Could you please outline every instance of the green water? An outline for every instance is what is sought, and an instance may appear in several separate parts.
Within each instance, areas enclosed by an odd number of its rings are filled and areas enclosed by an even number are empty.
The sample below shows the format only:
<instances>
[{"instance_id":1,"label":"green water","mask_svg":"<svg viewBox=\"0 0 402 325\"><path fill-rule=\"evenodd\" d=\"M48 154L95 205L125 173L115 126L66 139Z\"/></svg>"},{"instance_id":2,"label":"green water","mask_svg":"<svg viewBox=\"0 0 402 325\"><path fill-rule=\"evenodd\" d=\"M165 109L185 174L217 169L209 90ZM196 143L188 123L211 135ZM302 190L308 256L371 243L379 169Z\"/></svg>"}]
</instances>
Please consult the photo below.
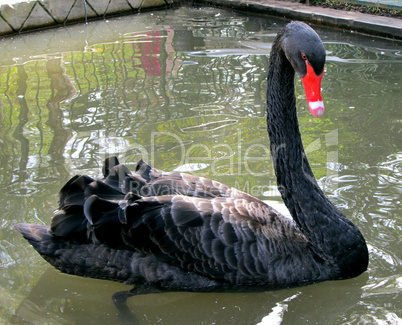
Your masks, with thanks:
<instances>
[{"instance_id":1,"label":"green water","mask_svg":"<svg viewBox=\"0 0 402 325\"><path fill-rule=\"evenodd\" d=\"M277 204L283 210L275 183L265 124L265 81L270 45L276 33L287 22L273 18L251 16L215 9L181 8L91 23L87 28L80 25L0 40L0 184L1 190L0 213L0 323L25 324L106 324L123 322L110 299L114 292L131 289L123 284L64 275L50 267L14 229L14 224L21 222L48 224L57 205L57 191L72 176L78 173L95 177L101 174L101 162L108 154L115 154L132 169L141 157L165 171L180 170L215 179ZM400 324L402 320L402 216L399 208L401 199L402 125L402 43L315 27L326 45L327 63L322 86L326 112L320 120L313 118L307 108L301 82L297 81L298 114L303 139L313 171L326 194L361 230L369 245L370 263L368 271L357 278L269 292L231 293L168 293L134 297L127 304L142 324Z\"/></svg>"}]
</instances>

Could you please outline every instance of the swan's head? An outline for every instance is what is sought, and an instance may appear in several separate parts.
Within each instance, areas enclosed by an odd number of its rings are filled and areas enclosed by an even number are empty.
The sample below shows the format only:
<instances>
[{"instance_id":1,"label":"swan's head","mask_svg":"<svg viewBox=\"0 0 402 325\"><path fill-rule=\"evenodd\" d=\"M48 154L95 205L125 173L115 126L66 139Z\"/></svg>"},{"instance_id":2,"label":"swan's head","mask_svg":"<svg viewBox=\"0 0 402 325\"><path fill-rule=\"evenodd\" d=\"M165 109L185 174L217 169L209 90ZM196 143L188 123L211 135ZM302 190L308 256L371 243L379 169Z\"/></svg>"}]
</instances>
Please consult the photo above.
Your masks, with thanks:
<instances>
[{"instance_id":1,"label":"swan's head","mask_svg":"<svg viewBox=\"0 0 402 325\"><path fill-rule=\"evenodd\" d=\"M320 117L324 112L324 104L321 95L321 81L324 73L325 55L325 50L322 41L316 32L306 24L301 22L291 22L285 28L282 40L282 47L287 58L292 65L295 71L302 80L304 87L309 108L314 117Z\"/></svg>"}]
</instances>

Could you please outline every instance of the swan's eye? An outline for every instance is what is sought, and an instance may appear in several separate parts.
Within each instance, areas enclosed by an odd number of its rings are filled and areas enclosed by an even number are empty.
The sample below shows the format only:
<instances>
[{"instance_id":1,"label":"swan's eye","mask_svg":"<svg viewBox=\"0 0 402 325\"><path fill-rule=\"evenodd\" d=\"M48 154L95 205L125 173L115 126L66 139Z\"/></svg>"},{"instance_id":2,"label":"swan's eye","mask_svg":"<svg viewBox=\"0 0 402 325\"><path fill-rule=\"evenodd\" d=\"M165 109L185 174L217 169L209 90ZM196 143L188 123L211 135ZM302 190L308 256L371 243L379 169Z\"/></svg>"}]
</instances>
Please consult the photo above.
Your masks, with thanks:
<instances>
[{"instance_id":1,"label":"swan's eye","mask_svg":"<svg viewBox=\"0 0 402 325\"><path fill-rule=\"evenodd\" d=\"M307 58L307 57L303 52L302 55L301 55L303 60L305 60L306 62Z\"/></svg>"}]
</instances>

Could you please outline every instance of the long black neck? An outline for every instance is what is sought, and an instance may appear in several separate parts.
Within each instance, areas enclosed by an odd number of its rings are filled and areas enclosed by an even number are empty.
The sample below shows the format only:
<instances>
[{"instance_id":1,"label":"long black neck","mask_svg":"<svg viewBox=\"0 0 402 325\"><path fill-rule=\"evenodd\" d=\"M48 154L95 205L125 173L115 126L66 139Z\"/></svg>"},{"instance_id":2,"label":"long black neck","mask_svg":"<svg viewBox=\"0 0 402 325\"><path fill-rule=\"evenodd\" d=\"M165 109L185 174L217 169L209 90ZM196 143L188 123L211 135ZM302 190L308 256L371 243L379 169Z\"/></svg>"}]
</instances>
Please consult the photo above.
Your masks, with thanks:
<instances>
[{"instance_id":1,"label":"long black neck","mask_svg":"<svg viewBox=\"0 0 402 325\"><path fill-rule=\"evenodd\" d=\"M298 124L294 86L295 73L293 68L280 47L280 41L273 43L268 74L267 105L267 121L271 152L279 190L285 203L293 218L309 241L311 249L318 257L332 265L336 265L333 271L351 277L356 271L361 272L367 258L367 250L364 239L359 231L326 197L319 187L313 174L304 151ZM363 260L355 257L355 247L359 247L358 256L362 256ZM353 258L360 264L359 268L352 262ZM350 233L345 237L345 231ZM353 253L348 252L353 248Z\"/></svg>"},{"instance_id":2,"label":"long black neck","mask_svg":"<svg viewBox=\"0 0 402 325\"><path fill-rule=\"evenodd\" d=\"M268 76L267 107L267 123L270 140L271 155L273 160L279 190L285 203L296 221L301 225L303 221L299 219L304 217L302 214L304 203L307 197L319 195L318 197L314 197L318 204L328 204L329 202L317 184L305 154L299 129L296 108L296 102L294 88L295 71L278 45L275 42L271 55ZM298 199L298 194L302 194L301 203Z\"/></svg>"}]
</instances>

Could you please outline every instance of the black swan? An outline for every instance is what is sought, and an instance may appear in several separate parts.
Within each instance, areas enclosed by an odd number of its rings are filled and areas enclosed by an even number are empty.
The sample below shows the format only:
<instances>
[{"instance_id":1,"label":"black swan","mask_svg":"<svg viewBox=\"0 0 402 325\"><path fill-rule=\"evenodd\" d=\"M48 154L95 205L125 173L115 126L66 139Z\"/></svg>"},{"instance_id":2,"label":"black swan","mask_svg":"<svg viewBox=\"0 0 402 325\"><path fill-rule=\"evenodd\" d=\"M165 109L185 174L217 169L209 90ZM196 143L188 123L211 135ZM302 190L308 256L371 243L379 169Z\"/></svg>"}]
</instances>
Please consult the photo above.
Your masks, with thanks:
<instances>
[{"instance_id":1,"label":"black swan","mask_svg":"<svg viewBox=\"0 0 402 325\"><path fill-rule=\"evenodd\" d=\"M279 189L293 220L285 217L260 200L226 185L205 178L176 172L166 173L153 168L143 161L139 161L135 174L131 172L114 157L106 159L103 169L104 178L95 180L87 176L75 176L60 190L60 206L49 227L29 224L19 224L15 227L47 261L62 272L81 276L118 281L137 285L142 288L136 293L145 293L176 290L203 291L235 287L259 287L274 288L292 286L313 282L354 277L365 271L368 265L368 250L361 232L327 199L315 180L303 148L297 119L294 88L295 71L303 81L310 110L314 116L321 116L324 111L320 88L325 62L325 49L317 33L303 22L292 22L279 32L272 46L268 76L267 105L267 120L271 150Z\"/></svg>"}]
</instances>

